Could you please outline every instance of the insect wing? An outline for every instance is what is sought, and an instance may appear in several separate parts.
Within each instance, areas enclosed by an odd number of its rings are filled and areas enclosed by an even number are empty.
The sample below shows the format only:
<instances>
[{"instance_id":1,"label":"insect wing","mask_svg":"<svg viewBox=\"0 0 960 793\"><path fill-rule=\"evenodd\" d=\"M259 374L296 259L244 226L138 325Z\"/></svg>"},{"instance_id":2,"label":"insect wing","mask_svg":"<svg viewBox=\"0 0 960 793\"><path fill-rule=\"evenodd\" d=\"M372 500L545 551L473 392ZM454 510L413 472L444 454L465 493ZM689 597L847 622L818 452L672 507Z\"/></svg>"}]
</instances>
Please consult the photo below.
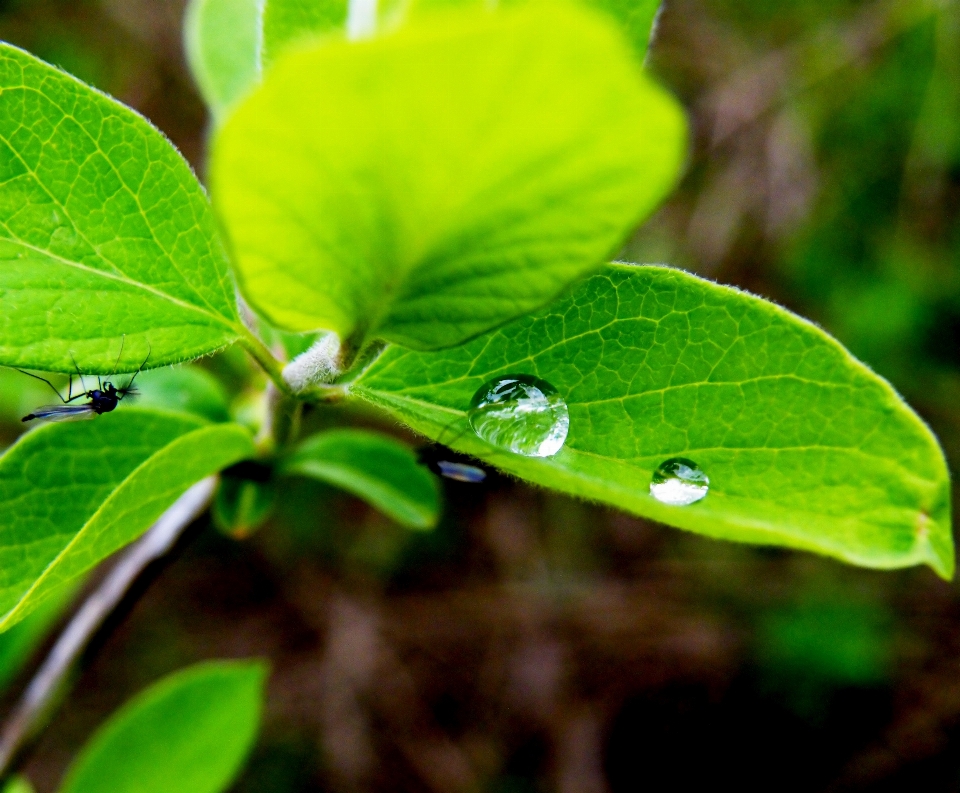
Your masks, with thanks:
<instances>
[{"instance_id":1,"label":"insect wing","mask_svg":"<svg viewBox=\"0 0 960 793\"><path fill-rule=\"evenodd\" d=\"M485 481L487 474L483 469L475 466L443 460L437 460L436 464L440 474L445 477L453 480L468 483L479 483Z\"/></svg>"},{"instance_id":2,"label":"insect wing","mask_svg":"<svg viewBox=\"0 0 960 793\"><path fill-rule=\"evenodd\" d=\"M44 406L36 409L30 414L22 419L26 421L37 419L48 421L64 421L77 420L91 418L96 415L91 404L85 404L81 405L56 405Z\"/></svg>"}]
</instances>

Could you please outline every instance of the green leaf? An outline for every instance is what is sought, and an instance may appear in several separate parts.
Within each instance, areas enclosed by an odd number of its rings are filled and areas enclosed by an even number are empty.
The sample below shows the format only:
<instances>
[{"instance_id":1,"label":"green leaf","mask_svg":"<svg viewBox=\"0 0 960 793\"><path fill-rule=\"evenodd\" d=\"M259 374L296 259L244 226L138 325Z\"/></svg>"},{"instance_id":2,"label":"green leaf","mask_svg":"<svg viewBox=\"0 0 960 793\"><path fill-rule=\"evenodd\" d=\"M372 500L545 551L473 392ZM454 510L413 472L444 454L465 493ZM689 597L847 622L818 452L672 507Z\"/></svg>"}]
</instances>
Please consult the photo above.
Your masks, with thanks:
<instances>
[{"instance_id":1,"label":"green leaf","mask_svg":"<svg viewBox=\"0 0 960 793\"><path fill-rule=\"evenodd\" d=\"M72 583L60 588L43 602L24 619L5 632L0 634L0 689L5 688L18 673L23 665L46 637L48 632L70 603L81 579L77 579Z\"/></svg>"},{"instance_id":2,"label":"green leaf","mask_svg":"<svg viewBox=\"0 0 960 793\"><path fill-rule=\"evenodd\" d=\"M261 66L261 20L263 0L190 0L186 11L184 25L184 44L188 63L195 81L215 120L219 120L230 107L259 81Z\"/></svg>"},{"instance_id":3,"label":"green leaf","mask_svg":"<svg viewBox=\"0 0 960 793\"><path fill-rule=\"evenodd\" d=\"M351 385L353 393L385 408L413 428L535 483L613 505L668 524L718 538L807 549L869 567L890 568L926 563L947 579L954 570L948 471L935 437L890 387L817 327L764 300L666 267L613 265L552 306L456 349L424 354L391 347ZM563 448L553 457L537 459L504 452L480 440L467 425L466 412L475 391L494 377L517 373L535 376L553 384L569 408L569 434ZM654 470L665 460L679 456L698 462L709 478L709 494L701 501L684 507L660 503L648 492Z\"/></svg>"},{"instance_id":4,"label":"green leaf","mask_svg":"<svg viewBox=\"0 0 960 793\"><path fill-rule=\"evenodd\" d=\"M347 16L348 0L266 0L263 13L263 59L265 64L271 63L286 48L305 38L344 28Z\"/></svg>"},{"instance_id":5,"label":"green leaf","mask_svg":"<svg viewBox=\"0 0 960 793\"><path fill-rule=\"evenodd\" d=\"M439 516L440 502L438 481L428 470L417 463L416 457L410 448L386 435L359 429L338 429L316 434L299 445L281 465L281 473L306 476L337 486L366 501L401 524L413 529L429 529L435 525Z\"/></svg>"},{"instance_id":6,"label":"green leaf","mask_svg":"<svg viewBox=\"0 0 960 793\"><path fill-rule=\"evenodd\" d=\"M207 371L196 366L164 367L144 373L137 378L136 385L139 395L137 399L137 407L152 407L169 410L192 413L212 421L227 421L229 417L227 396L221 382Z\"/></svg>"},{"instance_id":7,"label":"green leaf","mask_svg":"<svg viewBox=\"0 0 960 793\"><path fill-rule=\"evenodd\" d=\"M48 424L26 434L0 458L0 615L0 631L18 622L61 585L65 584L144 532L190 485L230 464L254 454L250 433L235 424L208 425L191 416L134 409L123 409L89 421Z\"/></svg>"},{"instance_id":8,"label":"green leaf","mask_svg":"<svg viewBox=\"0 0 960 793\"><path fill-rule=\"evenodd\" d=\"M297 332L326 327L345 337L379 337L419 349L453 345L542 305L583 274L595 269L673 186L685 151L685 119L675 100L641 73L621 35L593 12L558 4L545 7L538 4L494 13L471 11L433 15L387 36L356 43L334 41L284 54L257 90L238 107L216 136L211 168L214 199L232 239L241 285L248 300L276 326Z\"/></svg>"},{"instance_id":9,"label":"green leaf","mask_svg":"<svg viewBox=\"0 0 960 793\"><path fill-rule=\"evenodd\" d=\"M219 793L227 788L236 776L255 741L261 716L263 691L267 670L263 663L218 661L199 664L162 679L127 703L98 730L69 769L59 793Z\"/></svg>"},{"instance_id":10,"label":"green leaf","mask_svg":"<svg viewBox=\"0 0 960 793\"><path fill-rule=\"evenodd\" d=\"M203 355L231 342L241 333L231 280L207 197L186 163L160 132L135 112L51 66L12 46L0 44L0 364L72 372L75 360L84 372L134 371L150 352L149 367Z\"/></svg>"},{"instance_id":11,"label":"green leaf","mask_svg":"<svg viewBox=\"0 0 960 793\"><path fill-rule=\"evenodd\" d=\"M3 789L3 793L34 793L34 789L28 780L24 777L20 776L16 776L9 780Z\"/></svg>"},{"instance_id":12,"label":"green leaf","mask_svg":"<svg viewBox=\"0 0 960 793\"><path fill-rule=\"evenodd\" d=\"M234 471L242 465L221 473L221 478L211 511L216 527L224 533L237 539L248 537L272 516L276 503L276 487L271 476L253 479L243 475L242 471Z\"/></svg>"}]
</instances>

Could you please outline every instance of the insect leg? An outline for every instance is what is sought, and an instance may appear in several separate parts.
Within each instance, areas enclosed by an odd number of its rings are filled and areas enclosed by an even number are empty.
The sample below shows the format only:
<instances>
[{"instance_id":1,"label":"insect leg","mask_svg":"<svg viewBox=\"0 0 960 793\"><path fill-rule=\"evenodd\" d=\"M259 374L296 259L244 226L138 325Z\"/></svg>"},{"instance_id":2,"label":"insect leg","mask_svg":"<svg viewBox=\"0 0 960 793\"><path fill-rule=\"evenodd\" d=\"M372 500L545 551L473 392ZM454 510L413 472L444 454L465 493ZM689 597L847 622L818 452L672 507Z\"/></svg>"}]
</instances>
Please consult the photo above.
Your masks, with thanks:
<instances>
[{"instance_id":1,"label":"insect leg","mask_svg":"<svg viewBox=\"0 0 960 793\"><path fill-rule=\"evenodd\" d=\"M71 359L74 364L76 370L81 382L81 386L85 395L87 391L82 373L79 368L71 351L70 355Z\"/></svg>"},{"instance_id":2,"label":"insect leg","mask_svg":"<svg viewBox=\"0 0 960 793\"><path fill-rule=\"evenodd\" d=\"M15 369L24 374L47 384L54 392L62 403L66 404L68 400L64 399L57 388L47 379L31 373L21 369Z\"/></svg>"}]
</instances>

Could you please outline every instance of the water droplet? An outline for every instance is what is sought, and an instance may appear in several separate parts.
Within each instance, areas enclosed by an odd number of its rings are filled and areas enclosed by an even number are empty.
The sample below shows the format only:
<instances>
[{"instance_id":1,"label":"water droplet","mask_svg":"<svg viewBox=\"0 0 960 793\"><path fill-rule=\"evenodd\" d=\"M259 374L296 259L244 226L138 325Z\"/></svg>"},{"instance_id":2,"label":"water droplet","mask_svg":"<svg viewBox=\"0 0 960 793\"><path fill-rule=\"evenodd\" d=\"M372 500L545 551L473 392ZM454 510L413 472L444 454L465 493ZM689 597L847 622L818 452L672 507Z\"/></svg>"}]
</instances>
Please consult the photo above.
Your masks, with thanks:
<instances>
[{"instance_id":1,"label":"water droplet","mask_svg":"<svg viewBox=\"0 0 960 793\"><path fill-rule=\"evenodd\" d=\"M698 464L688 459L676 457L663 461L653 474L650 486L650 494L660 502L668 505L685 506L699 501L707 495L709 488L709 479Z\"/></svg>"},{"instance_id":2,"label":"water droplet","mask_svg":"<svg viewBox=\"0 0 960 793\"><path fill-rule=\"evenodd\" d=\"M535 457L547 457L555 455L563 446L569 430L569 415L567 406L554 387L542 380L528 375L509 375L494 379L481 387L473 397L468 415L471 426L480 438L494 445L520 455Z\"/></svg>"}]
</instances>

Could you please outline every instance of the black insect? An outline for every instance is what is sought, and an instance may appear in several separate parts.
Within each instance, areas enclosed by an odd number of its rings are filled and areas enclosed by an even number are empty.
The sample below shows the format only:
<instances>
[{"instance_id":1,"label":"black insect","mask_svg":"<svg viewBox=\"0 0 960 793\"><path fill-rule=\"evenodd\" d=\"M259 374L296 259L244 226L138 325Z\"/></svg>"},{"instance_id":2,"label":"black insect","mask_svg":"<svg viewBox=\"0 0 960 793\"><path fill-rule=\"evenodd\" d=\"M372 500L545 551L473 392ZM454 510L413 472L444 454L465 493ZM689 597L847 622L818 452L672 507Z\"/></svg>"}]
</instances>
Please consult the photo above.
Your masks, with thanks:
<instances>
[{"instance_id":1,"label":"black insect","mask_svg":"<svg viewBox=\"0 0 960 793\"><path fill-rule=\"evenodd\" d=\"M459 482L472 483L479 483L485 481L488 472L477 466L464 462L467 458L437 444L431 444L418 449L418 462L424 465L434 473Z\"/></svg>"},{"instance_id":2,"label":"black insect","mask_svg":"<svg viewBox=\"0 0 960 793\"><path fill-rule=\"evenodd\" d=\"M59 398L62 404L39 407L33 412L22 418L23 423L38 419L53 421L61 421L88 418L113 411L125 397L134 396L138 393L133 385L136 378L146 363L150 354L148 350L148 355L126 385L118 388L110 381L101 382L100 375L97 376L98 388L87 391L82 373L74 360L74 364L81 384L81 392L75 395L72 392L74 375L70 375L68 383L68 394L65 399L49 380L21 369L16 370L47 384ZM86 398L90 401L81 404L70 404L81 398ZM123 350L123 342L114 369L115 373Z\"/></svg>"}]
</instances>

